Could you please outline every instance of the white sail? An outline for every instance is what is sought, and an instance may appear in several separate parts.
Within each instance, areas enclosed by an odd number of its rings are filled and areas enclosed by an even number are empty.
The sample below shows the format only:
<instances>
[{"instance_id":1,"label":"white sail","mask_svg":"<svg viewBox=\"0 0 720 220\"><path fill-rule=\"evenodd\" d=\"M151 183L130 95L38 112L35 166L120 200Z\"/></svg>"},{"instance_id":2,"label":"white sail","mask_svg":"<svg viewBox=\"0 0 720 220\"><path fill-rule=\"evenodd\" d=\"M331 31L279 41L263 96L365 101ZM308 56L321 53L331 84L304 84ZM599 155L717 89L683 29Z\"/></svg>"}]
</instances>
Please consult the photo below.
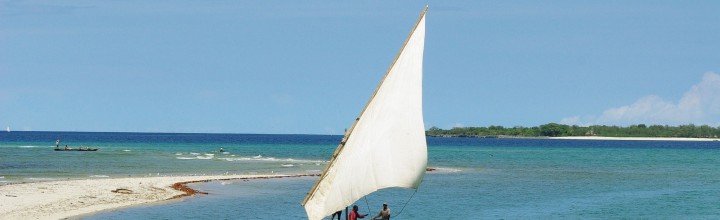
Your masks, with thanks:
<instances>
[{"instance_id":1,"label":"white sail","mask_svg":"<svg viewBox=\"0 0 720 220\"><path fill-rule=\"evenodd\" d=\"M422 110L422 68L425 34L425 14L426 8L389 70L365 108L338 148L325 171L304 201L304 206L310 220L320 219L346 207L364 196L380 189L392 187L417 188L423 179L427 164L427 151Z\"/></svg>"}]
</instances>

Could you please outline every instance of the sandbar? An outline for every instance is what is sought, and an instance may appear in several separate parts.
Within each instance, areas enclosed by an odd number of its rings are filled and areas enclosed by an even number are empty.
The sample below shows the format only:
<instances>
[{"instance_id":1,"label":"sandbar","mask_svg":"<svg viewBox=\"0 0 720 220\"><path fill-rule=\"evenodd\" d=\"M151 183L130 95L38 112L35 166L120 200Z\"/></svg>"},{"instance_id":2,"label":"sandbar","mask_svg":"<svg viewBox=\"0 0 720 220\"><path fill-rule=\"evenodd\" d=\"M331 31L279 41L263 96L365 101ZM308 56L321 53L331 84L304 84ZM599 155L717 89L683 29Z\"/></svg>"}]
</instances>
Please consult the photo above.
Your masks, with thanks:
<instances>
[{"instance_id":1,"label":"sandbar","mask_svg":"<svg viewBox=\"0 0 720 220\"><path fill-rule=\"evenodd\" d=\"M112 209L161 201L201 193L185 186L189 183L221 180L260 179L305 176L313 175L218 175L216 176L175 176L87 179L23 183L0 186L0 219L60 219Z\"/></svg>"}]
</instances>

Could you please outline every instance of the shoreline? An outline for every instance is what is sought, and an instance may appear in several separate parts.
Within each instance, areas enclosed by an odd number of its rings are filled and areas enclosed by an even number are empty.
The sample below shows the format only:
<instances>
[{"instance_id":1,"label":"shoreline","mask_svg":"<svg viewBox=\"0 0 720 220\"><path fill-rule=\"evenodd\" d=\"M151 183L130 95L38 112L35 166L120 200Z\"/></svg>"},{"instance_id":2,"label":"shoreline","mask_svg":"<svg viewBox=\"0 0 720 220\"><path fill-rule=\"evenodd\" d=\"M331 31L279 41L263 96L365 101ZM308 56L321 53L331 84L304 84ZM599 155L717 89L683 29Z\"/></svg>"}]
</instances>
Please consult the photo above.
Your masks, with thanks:
<instances>
[{"instance_id":1,"label":"shoreline","mask_svg":"<svg viewBox=\"0 0 720 220\"><path fill-rule=\"evenodd\" d=\"M705 142L712 141L720 141L720 138L693 138L671 137L614 137L592 136L565 136L563 137L547 137L548 139L571 140L618 140L641 141L701 141Z\"/></svg>"},{"instance_id":2,"label":"shoreline","mask_svg":"<svg viewBox=\"0 0 720 220\"><path fill-rule=\"evenodd\" d=\"M484 139L482 138L491 139L548 139L571 140L616 140L639 141L700 141L704 142L711 141L720 141L720 138L697 138L675 137L617 137L595 136L562 136L558 137L540 136L517 136L495 135L480 136L476 135L440 135L436 136L428 136L426 137L445 138L477 138Z\"/></svg>"},{"instance_id":3,"label":"shoreline","mask_svg":"<svg viewBox=\"0 0 720 220\"><path fill-rule=\"evenodd\" d=\"M214 181L264 179L311 176L317 176L317 174L291 174L289 175L230 175L196 176L141 177L129 177L98 179L89 179L20 183L0 186L0 219L60 219L94 213L107 210L176 199L197 194L208 194L190 188L186 184Z\"/></svg>"}]
</instances>

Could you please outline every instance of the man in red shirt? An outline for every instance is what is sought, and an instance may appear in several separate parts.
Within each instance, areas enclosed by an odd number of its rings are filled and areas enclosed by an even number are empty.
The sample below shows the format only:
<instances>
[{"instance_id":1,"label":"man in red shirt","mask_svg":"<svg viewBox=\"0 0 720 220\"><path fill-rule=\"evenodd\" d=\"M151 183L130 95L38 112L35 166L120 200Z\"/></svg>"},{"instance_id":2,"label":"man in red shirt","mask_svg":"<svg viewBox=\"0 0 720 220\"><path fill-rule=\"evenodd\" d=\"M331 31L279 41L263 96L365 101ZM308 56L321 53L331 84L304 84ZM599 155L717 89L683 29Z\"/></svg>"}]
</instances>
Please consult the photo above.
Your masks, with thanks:
<instances>
[{"instance_id":1,"label":"man in red shirt","mask_svg":"<svg viewBox=\"0 0 720 220\"><path fill-rule=\"evenodd\" d=\"M358 206L354 204L353 209L350 213L349 218L349 220L357 220L357 218L363 218L369 214L359 214L358 211Z\"/></svg>"}]
</instances>

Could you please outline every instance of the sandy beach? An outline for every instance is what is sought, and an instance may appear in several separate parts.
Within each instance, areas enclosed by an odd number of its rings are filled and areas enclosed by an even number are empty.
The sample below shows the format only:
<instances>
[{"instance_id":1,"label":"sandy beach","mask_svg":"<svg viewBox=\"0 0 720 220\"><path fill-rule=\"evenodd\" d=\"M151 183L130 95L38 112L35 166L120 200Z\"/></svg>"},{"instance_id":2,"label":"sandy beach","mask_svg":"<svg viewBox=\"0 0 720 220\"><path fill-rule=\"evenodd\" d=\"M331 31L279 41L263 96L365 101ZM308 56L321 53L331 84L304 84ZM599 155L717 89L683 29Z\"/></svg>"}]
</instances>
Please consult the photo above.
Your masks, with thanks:
<instances>
[{"instance_id":1,"label":"sandy beach","mask_svg":"<svg viewBox=\"0 0 720 220\"><path fill-rule=\"evenodd\" d=\"M664 137L613 137L591 136L567 136L565 137L549 137L549 139L557 139L580 140L631 140L654 141L720 141L720 138L688 138L672 137L668 138Z\"/></svg>"},{"instance_id":2,"label":"sandy beach","mask_svg":"<svg viewBox=\"0 0 720 220\"><path fill-rule=\"evenodd\" d=\"M221 175L219 176L188 176L154 177L110 178L39 182L23 183L0 186L0 219L59 219L111 209L166 200L193 194L197 192L184 186L188 183L218 180L230 180L293 177L301 175Z\"/></svg>"}]
</instances>

